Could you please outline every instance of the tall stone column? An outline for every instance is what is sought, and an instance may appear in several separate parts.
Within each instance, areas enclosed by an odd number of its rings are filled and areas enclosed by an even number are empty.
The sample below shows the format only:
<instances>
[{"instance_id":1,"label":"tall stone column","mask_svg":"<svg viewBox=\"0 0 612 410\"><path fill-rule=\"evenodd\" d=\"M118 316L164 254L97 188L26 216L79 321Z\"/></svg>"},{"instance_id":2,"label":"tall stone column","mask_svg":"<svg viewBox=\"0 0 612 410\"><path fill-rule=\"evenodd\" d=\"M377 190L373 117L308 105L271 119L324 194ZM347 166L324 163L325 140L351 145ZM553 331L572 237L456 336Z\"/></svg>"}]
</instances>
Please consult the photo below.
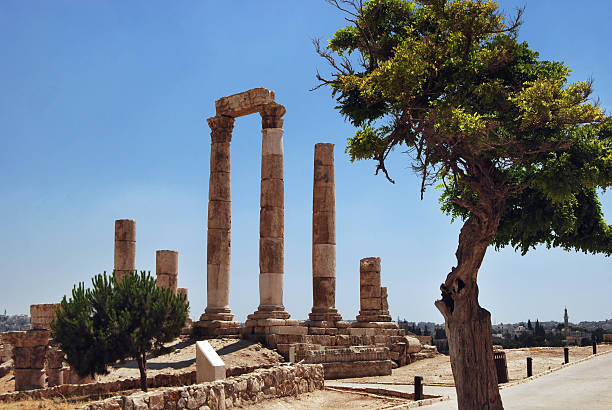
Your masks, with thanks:
<instances>
[{"instance_id":1,"label":"tall stone column","mask_svg":"<svg viewBox=\"0 0 612 410\"><path fill-rule=\"evenodd\" d=\"M315 145L314 162L313 197L312 252L313 298L313 307L309 317L311 324L326 327L332 325L341 318L335 307L336 271L336 241L335 218L334 146L330 143L317 143Z\"/></svg>"},{"instance_id":2,"label":"tall stone column","mask_svg":"<svg viewBox=\"0 0 612 410\"><path fill-rule=\"evenodd\" d=\"M172 250L156 250L156 282L158 287L166 286L172 289L175 294L177 293L178 260L178 251Z\"/></svg>"},{"instance_id":3,"label":"tall stone column","mask_svg":"<svg viewBox=\"0 0 612 410\"><path fill-rule=\"evenodd\" d=\"M131 271L135 270L136 240L136 222L133 220L127 219L115 220L115 239L114 262L115 275L119 282L125 274Z\"/></svg>"},{"instance_id":4,"label":"tall stone column","mask_svg":"<svg viewBox=\"0 0 612 410\"><path fill-rule=\"evenodd\" d=\"M202 334L209 335L227 334L238 333L239 323L232 322L233 316L229 307L231 220L231 179L230 144L234 122L234 118L226 116L219 115L207 119L208 124L211 129L211 146L209 192L207 242L207 306L198 323L198 327ZM227 330L229 327L236 330Z\"/></svg>"}]
</instances>

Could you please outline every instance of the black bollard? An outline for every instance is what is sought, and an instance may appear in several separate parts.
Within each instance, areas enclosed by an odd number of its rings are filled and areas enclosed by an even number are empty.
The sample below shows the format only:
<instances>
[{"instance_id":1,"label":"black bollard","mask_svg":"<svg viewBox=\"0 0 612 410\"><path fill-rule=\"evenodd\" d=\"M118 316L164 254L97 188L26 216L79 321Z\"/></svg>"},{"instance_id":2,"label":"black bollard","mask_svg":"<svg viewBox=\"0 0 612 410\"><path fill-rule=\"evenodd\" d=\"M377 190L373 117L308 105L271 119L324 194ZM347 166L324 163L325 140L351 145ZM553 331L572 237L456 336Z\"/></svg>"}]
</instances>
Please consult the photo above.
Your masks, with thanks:
<instances>
[{"instance_id":1,"label":"black bollard","mask_svg":"<svg viewBox=\"0 0 612 410\"><path fill-rule=\"evenodd\" d=\"M533 375L532 370L532 359L531 357L527 357L527 377L531 377Z\"/></svg>"},{"instance_id":2,"label":"black bollard","mask_svg":"<svg viewBox=\"0 0 612 410\"><path fill-rule=\"evenodd\" d=\"M568 364L569 362L569 349L570 348L566 347L564 349L564 364Z\"/></svg>"},{"instance_id":3,"label":"black bollard","mask_svg":"<svg viewBox=\"0 0 612 410\"><path fill-rule=\"evenodd\" d=\"M597 355L597 345L596 341L593 341L592 346L594 356L596 353Z\"/></svg>"},{"instance_id":4,"label":"black bollard","mask_svg":"<svg viewBox=\"0 0 612 410\"><path fill-rule=\"evenodd\" d=\"M415 401L422 400L423 398L423 392L422 377L420 376L415 376L414 381L414 399Z\"/></svg>"}]
</instances>

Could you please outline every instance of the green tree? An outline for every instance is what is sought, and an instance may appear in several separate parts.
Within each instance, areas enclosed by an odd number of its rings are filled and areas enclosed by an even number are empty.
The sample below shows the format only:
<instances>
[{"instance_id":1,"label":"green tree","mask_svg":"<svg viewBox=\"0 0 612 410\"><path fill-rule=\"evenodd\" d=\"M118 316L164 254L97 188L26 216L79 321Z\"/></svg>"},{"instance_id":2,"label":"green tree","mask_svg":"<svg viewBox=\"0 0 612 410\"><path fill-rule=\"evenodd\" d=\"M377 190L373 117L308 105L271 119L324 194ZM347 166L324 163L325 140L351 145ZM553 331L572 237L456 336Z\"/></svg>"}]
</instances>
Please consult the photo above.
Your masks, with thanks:
<instances>
[{"instance_id":1,"label":"green tree","mask_svg":"<svg viewBox=\"0 0 612 410\"><path fill-rule=\"evenodd\" d=\"M329 85L339 110L358 130L346 144L351 160L375 160L377 174L380 170L393 183L384 161L393 150L400 147L410 155L414 169L421 179L421 197L429 186L440 186L442 211L463 222L456 254L457 262L441 286L441 299L435 302L444 319L460 409L502 408L493 359L490 314L478 304L477 274L489 245L497 249L509 245L524 253L537 245L611 254L612 246L611 228L603 220L597 190L609 187L612 181L612 121L591 99L591 81L568 83L569 68L561 62L540 60L537 53L516 39L522 12L509 21L499 12L495 0L473 0L372 0L368 1L330 0L332 4L346 12L349 25L338 30L325 48L315 41L316 50L332 67L331 77L317 76L322 85Z\"/></svg>"},{"instance_id":2,"label":"green tree","mask_svg":"<svg viewBox=\"0 0 612 410\"><path fill-rule=\"evenodd\" d=\"M147 391L146 376L146 356L155 347L172 340L178 336L186 322L189 306L183 294L176 295L169 287L157 287L155 279L150 274L143 271L139 274L135 271L123 276L119 283L114 274L109 277L106 273L97 275L92 278L92 289L85 289L83 282L74 287L71 299L63 298L55 320L51 324L54 336L66 354L66 360L81 376L107 373L107 366L126 358L133 358L138 362L142 390Z\"/></svg>"}]
</instances>

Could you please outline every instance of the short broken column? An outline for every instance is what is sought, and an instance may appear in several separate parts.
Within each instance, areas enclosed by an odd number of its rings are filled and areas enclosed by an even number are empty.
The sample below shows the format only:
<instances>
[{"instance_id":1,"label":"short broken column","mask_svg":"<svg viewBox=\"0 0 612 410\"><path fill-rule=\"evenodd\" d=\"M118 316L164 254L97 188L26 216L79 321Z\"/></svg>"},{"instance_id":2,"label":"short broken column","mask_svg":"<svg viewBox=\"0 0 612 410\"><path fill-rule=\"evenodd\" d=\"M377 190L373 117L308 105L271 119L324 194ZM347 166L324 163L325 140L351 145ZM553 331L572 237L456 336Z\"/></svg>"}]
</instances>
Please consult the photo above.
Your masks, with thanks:
<instances>
[{"instance_id":1,"label":"short broken column","mask_svg":"<svg viewBox=\"0 0 612 410\"><path fill-rule=\"evenodd\" d=\"M225 364L209 343L208 341L196 341L196 382L199 383L209 382L226 378L226 371Z\"/></svg>"},{"instance_id":2,"label":"short broken column","mask_svg":"<svg viewBox=\"0 0 612 410\"><path fill-rule=\"evenodd\" d=\"M114 262L115 276L119 282L125 274L135 270L136 240L136 222L133 220L127 219L115 220L115 239Z\"/></svg>"},{"instance_id":3,"label":"short broken column","mask_svg":"<svg viewBox=\"0 0 612 410\"><path fill-rule=\"evenodd\" d=\"M45 387L45 373L44 369L49 339L49 330L33 329L35 330L5 332L2 339L13 346L14 364L15 390L19 391L24 390L36 389Z\"/></svg>"},{"instance_id":4,"label":"short broken column","mask_svg":"<svg viewBox=\"0 0 612 410\"><path fill-rule=\"evenodd\" d=\"M328 143L315 143L314 162L313 195L312 242L313 308L309 315L310 323L322 327L333 326L335 322L342 319L335 307L336 277L336 241L335 218L335 192L334 169L334 144Z\"/></svg>"},{"instance_id":5,"label":"short broken column","mask_svg":"<svg viewBox=\"0 0 612 410\"><path fill-rule=\"evenodd\" d=\"M390 322L391 318L388 311L387 296L387 289L381 286L381 259L377 257L361 258L360 265L360 310L359 314L356 318L358 322Z\"/></svg>"},{"instance_id":6,"label":"short broken column","mask_svg":"<svg viewBox=\"0 0 612 410\"><path fill-rule=\"evenodd\" d=\"M158 287L169 287L176 295L177 291L178 261L178 251L172 250L156 250L156 282Z\"/></svg>"},{"instance_id":7,"label":"short broken column","mask_svg":"<svg viewBox=\"0 0 612 410\"><path fill-rule=\"evenodd\" d=\"M64 352L57 346L53 346L48 349L47 355L47 362L46 369L48 380L48 387L58 386L64 384L63 378L63 374L62 367L63 369Z\"/></svg>"}]
</instances>

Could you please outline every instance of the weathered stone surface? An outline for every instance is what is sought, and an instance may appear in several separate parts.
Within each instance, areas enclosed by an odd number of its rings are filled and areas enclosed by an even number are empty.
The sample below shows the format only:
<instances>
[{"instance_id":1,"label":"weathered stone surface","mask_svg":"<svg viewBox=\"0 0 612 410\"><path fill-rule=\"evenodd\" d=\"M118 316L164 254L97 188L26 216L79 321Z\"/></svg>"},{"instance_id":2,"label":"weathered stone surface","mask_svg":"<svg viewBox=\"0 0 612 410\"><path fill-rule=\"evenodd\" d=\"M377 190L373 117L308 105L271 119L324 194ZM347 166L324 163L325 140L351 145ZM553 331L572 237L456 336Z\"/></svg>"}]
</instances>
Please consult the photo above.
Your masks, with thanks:
<instances>
[{"instance_id":1,"label":"weathered stone surface","mask_svg":"<svg viewBox=\"0 0 612 410\"><path fill-rule=\"evenodd\" d=\"M361 287L360 285L360 299L375 298L380 298L381 296L381 287L379 286L362 285Z\"/></svg>"},{"instance_id":2,"label":"weathered stone surface","mask_svg":"<svg viewBox=\"0 0 612 410\"><path fill-rule=\"evenodd\" d=\"M231 174L228 172L215 172L210 174L209 181L209 201L219 201L230 202L231 198Z\"/></svg>"},{"instance_id":3,"label":"weathered stone surface","mask_svg":"<svg viewBox=\"0 0 612 410\"><path fill-rule=\"evenodd\" d=\"M333 308L335 305L335 294L336 278L330 277L313 277L313 308L316 307Z\"/></svg>"},{"instance_id":4,"label":"weathered stone surface","mask_svg":"<svg viewBox=\"0 0 612 410\"><path fill-rule=\"evenodd\" d=\"M361 272L360 275L360 286L371 286L380 287L381 283L381 277L380 272Z\"/></svg>"},{"instance_id":5,"label":"weathered stone surface","mask_svg":"<svg viewBox=\"0 0 612 410\"><path fill-rule=\"evenodd\" d=\"M56 318L56 311L60 306L59 302L58 304L42 304L30 305L31 329L45 329L50 330L50 322Z\"/></svg>"},{"instance_id":6,"label":"weathered stone surface","mask_svg":"<svg viewBox=\"0 0 612 410\"><path fill-rule=\"evenodd\" d=\"M172 275L174 276L178 275L178 251L174 250L156 250L156 274L163 274Z\"/></svg>"},{"instance_id":7,"label":"weathered stone surface","mask_svg":"<svg viewBox=\"0 0 612 410\"><path fill-rule=\"evenodd\" d=\"M284 242L283 238L267 238L261 237L260 241L259 264L261 273L284 273Z\"/></svg>"},{"instance_id":8,"label":"weathered stone surface","mask_svg":"<svg viewBox=\"0 0 612 410\"><path fill-rule=\"evenodd\" d=\"M260 236L268 238L284 238L284 212L282 208L276 207L267 207L265 208L261 208L260 213Z\"/></svg>"},{"instance_id":9,"label":"weathered stone surface","mask_svg":"<svg viewBox=\"0 0 612 410\"><path fill-rule=\"evenodd\" d=\"M332 213L328 212L317 212L313 214L313 243L322 244L336 244L336 240L335 217L332 217Z\"/></svg>"},{"instance_id":10,"label":"weathered stone surface","mask_svg":"<svg viewBox=\"0 0 612 410\"><path fill-rule=\"evenodd\" d=\"M232 133L234 124L234 119L230 117L226 116L221 116L217 115L217 116L206 119L211 131L211 143L223 143L230 142L232 137Z\"/></svg>"},{"instance_id":11,"label":"weathered stone surface","mask_svg":"<svg viewBox=\"0 0 612 410\"><path fill-rule=\"evenodd\" d=\"M262 272L259 276L260 305L269 305L282 306L283 284L284 277L283 273L273 273Z\"/></svg>"},{"instance_id":12,"label":"weathered stone surface","mask_svg":"<svg viewBox=\"0 0 612 410\"><path fill-rule=\"evenodd\" d=\"M177 285L178 281L177 280L177 276L175 275L161 274L157 274L156 277L156 283L158 287L168 287L174 291L176 294Z\"/></svg>"},{"instance_id":13,"label":"weathered stone surface","mask_svg":"<svg viewBox=\"0 0 612 410\"><path fill-rule=\"evenodd\" d=\"M381 268L381 259L378 257L367 257L369 258L364 258L360 260L360 272L379 272L380 274Z\"/></svg>"},{"instance_id":14,"label":"weathered stone surface","mask_svg":"<svg viewBox=\"0 0 612 410\"><path fill-rule=\"evenodd\" d=\"M283 179L283 167L284 169L283 160L283 154L263 154L261 164L261 179Z\"/></svg>"},{"instance_id":15,"label":"weathered stone surface","mask_svg":"<svg viewBox=\"0 0 612 410\"><path fill-rule=\"evenodd\" d=\"M312 261L313 277L335 277L336 271L336 244L324 244L314 243L312 249Z\"/></svg>"},{"instance_id":16,"label":"weathered stone surface","mask_svg":"<svg viewBox=\"0 0 612 410\"><path fill-rule=\"evenodd\" d=\"M314 161L315 167L320 165L327 166L334 166L334 144L330 143L316 143L315 146Z\"/></svg>"},{"instance_id":17,"label":"weathered stone surface","mask_svg":"<svg viewBox=\"0 0 612 410\"><path fill-rule=\"evenodd\" d=\"M209 343L206 341L198 341L196 344L196 377L197 383L207 382L216 380L225 379L226 375L226 368L225 364Z\"/></svg>"},{"instance_id":18,"label":"weathered stone surface","mask_svg":"<svg viewBox=\"0 0 612 410\"><path fill-rule=\"evenodd\" d=\"M261 181L261 190L260 201L261 207L278 207L284 209L284 184L283 180L279 179L266 179Z\"/></svg>"},{"instance_id":19,"label":"weathered stone surface","mask_svg":"<svg viewBox=\"0 0 612 410\"><path fill-rule=\"evenodd\" d=\"M232 117L238 117L255 113L260 111L263 105L274 102L274 92L264 88L255 88L250 90L229 96L221 98L215 102L216 111L217 115L222 115Z\"/></svg>"},{"instance_id":20,"label":"weathered stone surface","mask_svg":"<svg viewBox=\"0 0 612 410\"><path fill-rule=\"evenodd\" d=\"M10 359L0 364L0 378L2 378L3 377L14 369L14 363L13 359Z\"/></svg>"},{"instance_id":21,"label":"weathered stone surface","mask_svg":"<svg viewBox=\"0 0 612 410\"><path fill-rule=\"evenodd\" d=\"M231 165L230 142L228 141L226 142L211 142L211 147L210 170L211 174L214 173L231 173Z\"/></svg>"},{"instance_id":22,"label":"weathered stone surface","mask_svg":"<svg viewBox=\"0 0 612 410\"><path fill-rule=\"evenodd\" d=\"M225 265L229 266L230 262L230 250L231 236L229 230L225 229L215 229L209 228L207 234L207 264Z\"/></svg>"},{"instance_id":23,"label":"weathered stone surface","mask_svg":"<svg viewBox=\"0 0 612 410\"><path fill-rule=\"evenodd\" d=\"M380 297L371 297L369 298L362 298L360 299L361 309L364 310L380 310L381 306L381 301Z\"/></svg>"},{"instance_id":24,"label":"weathered stone surface","mask_svg":"<svg viewBox=\"0 0 612 410\"><path fill-rule=\"evenodd\" d=\"M45 373L42 368L32 369L22 369L14 368L15 386L15 390L18 391L26 390L39 389L45 387Z\"/></svg>"},{"instance_id":25,"label":"weathered stone surface","mask_svg":"<svg viewBox=\"0 0 612 410\"><path fill-rule=\"evenodd\" d=\"M116 241L115 243L114 260L115 270L126 271L131 271L135 269L136 242L130 241Z\"/></svg>"},{"instance_id":26,"label":"weathered stone surface","mask_svg":"<svg viewBox=\"0 0 612 410\"><path fill-rule=\"evenodd\" d=\"M48 330L38 329L33 330L4 332L2 335L3 341L12 345L13 349L19 347L26 347L47 346L50 334Z\"/></svg>"},{"instance_id":27,"label":"weathered stone surface","mask_svg":"<svg viewBox=\"0 0 612 410\"><path fill-rule=\"evenodd\" d=\"M208 229L223 229L228 230L231 225L231 202L227 201L211 200L208 204Z\"/></svg>"},{"instance_id":28,"label":"weathered stone surface","mask_svg":"<svg viewBox=\"0 0 612 410\"><path fill-rule=\"evenodd\" d=\"M279 104L274 102L269 102L271 103L264 104L259 111L262 119L262 129L275 128L283 128L283 120L282 116L284 115L286 111L285 107Z\"/></svg>"},{"instance_id":29,"label":"weathered stone surface","mask_svg":"<svg viewBox=\"0 0 612 410\"><path fill-rule=\"evenodd\" d=\"M283 128L269 128L267 129L262 129L262 163L268 159L270 159L269 155L278 155L283 156ZM262 177L263 180L263 174Z\"/></svg>"},{"instance_id":30,"label":"weathered stone surface","mask_svg":"<svg viewBox=\"0 0 612 410\"><path fill-rule=\"evenodd\" d=\"M61 368L50 368L48 369L47 370L47 381L48 387L58 386L64 384L63 381L63 373Z\"/></svg>"},{"instance_id":31,"label":"weathered stone surface","mask_svg":"<svg viewBox=\"0 0 612 410\"><path fill-rule=\"evenodd\" d=\"M121 219L119 220L115 220L115 241L129 241L136 242L136 224L135 220L127 219Z\"/></svg>"},{"instance_id":32,"label":"weathered stone surface","mask_svg":"<svg viewBox=\"0 0 612 410\"><path fill-rule=\"evenodd\" d=\"M46 357L47 346L23 347L15 347L14 352L15 368L22 369L32 368L36 369L40 369L44 368L45 361Z\"/></svg>"},{"instance_id":33,"label":"weathered stone surface","mask_svg":"<svg viewBox=\"0 0 612 410\"><path fill-rule=\"evenodd\" d=\"M230 274L230 268L229 264L207 264L207 307L213 308L218 307L229 309L229 296Z\"/></svg>"},{"instance_id":34,"label":"weathered stone surface","mask_svg":"<svg viewBox=\"0 0 612 410\"><path fill-rule=\"evenodd\" d=\"M334 169L333 165L318 165L317 166L315 162L314 173L314 183L322 188L319 189L325 189L334 188L335 184L334 179Z\"/></svg>"},{"instance_id":35,"label":"weathered stone surface","mask_svg":"<svg viewBox=\"0 0 612 410\"><path fill-rule=\"evenodd\" d=\"M383 313L384 314L388 314L389 309L388 304L388 302L387 297L388 299L387 287L382 287L380 288L381 298L381 309Z\"/></svg>"}]
</instances>

